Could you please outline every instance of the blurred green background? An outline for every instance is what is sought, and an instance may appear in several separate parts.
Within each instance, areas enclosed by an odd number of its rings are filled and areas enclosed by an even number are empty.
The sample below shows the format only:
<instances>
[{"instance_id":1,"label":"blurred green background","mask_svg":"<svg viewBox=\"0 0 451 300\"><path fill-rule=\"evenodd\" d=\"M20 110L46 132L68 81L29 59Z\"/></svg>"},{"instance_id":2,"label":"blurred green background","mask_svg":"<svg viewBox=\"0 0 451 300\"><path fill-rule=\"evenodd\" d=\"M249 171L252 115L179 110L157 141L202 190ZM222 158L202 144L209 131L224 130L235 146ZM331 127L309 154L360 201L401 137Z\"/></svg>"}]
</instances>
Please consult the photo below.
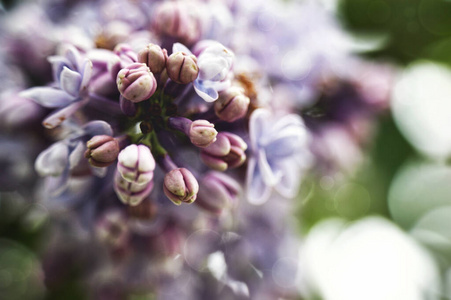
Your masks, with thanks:
<instances>
[{"instance_id":1,"label":"blurred green background","mask_svg":"<svg viewBox=\"0 0 451 300\"><path fill-rule=\"evenodd\" d=\"M445 64L451 65L451 1L437 0L344 0L339 3L338 12L344 28L356 34L380 35L386 37L386 41L379 50L363 54L367 59L378 61L388 61L400 67L404 67L417 60L426 59ZM332 216L337 216L350 220L354 220L367 215L376 214L390 218L387 202L388 191L395 174L403 163L417 155L411 146L401 134L395 124L389 111L379 118L375 137L367 150L369 156L367 161L344 185L324 189L317 178L312 178L303 183L303 188L299 200L303 202L299 209L299 215L305 232L321 219Z\"/></svg>"}]
</instances>

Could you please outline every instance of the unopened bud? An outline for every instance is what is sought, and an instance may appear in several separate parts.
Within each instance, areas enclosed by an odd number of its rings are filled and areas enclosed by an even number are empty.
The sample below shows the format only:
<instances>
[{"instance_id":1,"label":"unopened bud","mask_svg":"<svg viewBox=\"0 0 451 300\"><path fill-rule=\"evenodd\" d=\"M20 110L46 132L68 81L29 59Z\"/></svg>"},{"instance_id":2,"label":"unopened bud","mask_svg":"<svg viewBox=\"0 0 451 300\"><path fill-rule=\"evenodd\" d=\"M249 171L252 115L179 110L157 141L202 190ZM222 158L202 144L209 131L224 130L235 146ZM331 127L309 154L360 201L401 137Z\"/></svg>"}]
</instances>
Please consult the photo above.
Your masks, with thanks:
<instances>
[{"instance_id":1,"label":"unopened bud","mask_svg":"<svg viewBox=\"0 0 451 300\"><path fill-rule=\"evenodd\" d=\"M199 71L197 64L197 60L196 56L186 54L181 51L176 52L170 55L167 61L167 72L170 79L177 83L182 84L187 84L194 81L197 78Z\"/></svg>"},{"instance_id":2,"label":"unopened bud","mask_svg":"<svg viewBox=\"0 0 451 300\"><path fill-rule=\"evenodd\" d=\"M193 174L187 169L183 168L178 168L171 171L165 175L164 180L164 184L163 189L165 194L174 204L179 205L183 202L187 203L191 203L195 201L199 190L199 186L197 181Z\"/></svg>"},{"instance_id":3,"label":"unopened bud","mask_svg":"<svg viewBox=\"0 0 451 300\"><path fill-rule=\"evenodd\" d=\"M224 91L219 94L219 98L215 101L214 108L216 114L220 119L228 122L232 122L245 116L247 112L250 100L244 93L243 89L239 87L232 87Z\"/></svg>"},{"instance_id":4,"label":"unopened bud","mask_svg":"<svg viewBox=\"0 0 451 300\"><path fill-rule=\"evenodd\" d=\"M117 168L121 175L125 180L139 184L147 183L153 179L153 174L155 167L155 161L148 147L144 145L138 145L132 144L127 147L120 152L118 157L118 161Z\"/></svg>"},{"instance_id":5,"label":"unopened bud","mask_svg":"<svg viewBox=\"0 0 451 300\"><path fill-rule=\"evenodd\" d=\"M87 143L87 149L85 153L85 157L89 159L89 163L93 166L98 167L105 167L111 164L117 159L119 151L119 146L118 141L114 138L110 136L106 135L97 135L90 139Z\"/></svg>"},{"instance_id":6,"label":"unopened bud","mask_svg":"<svg viewBox=\"0 0 451 300\"><path fill-rule=\"evenodd\" d=\"M153 26L154 31L159 35L172 37L186 44L191 44L198 40L201 34L200 15L196 13L196 4L189 1L162 1L155 7L153 19L154 19Z\"/></svg>"},{"instance_id":7,"label":"unopened bud","mask_svg":"<svg viewBox=\"0 0 451 300\"><path fill-rule=\"evenodd\" d=\"M154 93L157 87L157 83L155 78L146 65L142 63L134 63L129 65L125 68L120 70L117 76L117 86L119 91L123 97L135 103L143 101L151 97Z\"/></svg>"},{"instance_id":8,"label":"unopened bud","mask_svg":"<svg viewBox=\"0 0 451 300\"><path fill-rule=\"evenodd\" d=\"M217 132L215 129L213 124L205 120L195 120L191 125L190 129L189 134L190 139L193 144L199 147L206 147L216 141Z\"/></svg>"},{"instance_id":9,"label":"unopened bud","mask_svg":"<svg viewBox=\"0 0 451 300\"><path fill-rule=\"evenodd\" d=\"M201 148L206 147L213 143L216 139L217 132L213 124L206 120L198 120L192 121L186 118L180 117L172 117L168 119L168 124L170 128L182 131L184 133L189 137L191 142L196 146Z\"/></svg>"},{"instance_id":10,"label":"unopened bud","mask_svg":"<svg viewBox=\"0 0 451 300\"><path fill-rule=\"evenodd\" d=\"M216 170L220 171L224 171L230 168L234 168L238 167L242 165L246 159L245 151L247 148L247 144L238 136L234 134L227 132L220 132L217 136L217 140L209 146L201 150L201 158L204 163L208 166Z\"/></svg>"},{"instance_id":11,"label":"unopened bud","mask_svg":"<svg viewBox=\"0 0 451 300\"><path fill-rule=\"evenodd\" d=\"M143 49L138 53L138 61L141 63L145 63L149 68L152 73L157 74L161 73L164 69L166 67L166 63L168 58L167 49L162 49L159 45L153 44L149 44Z\"/></svg>"},{"instance_id":12,"label":"unopened bud","mask_svg":"<svg viewBox=\"0 0 451 300\"><path fill-rule=\"evenodd\" d=\"M139 205L151 192L154 184L152 180L144 183L140 184L123 179L123 176L117 171L114 180L114 189L117 195L121 201L125 204L133 206Z\"/></svg>"},{"instance_id":13,"label":"unopened bud","mask_svg":"<svg viewBox=\"0 0 451 300\"><path fill-rule=\"evenodd\" d=\"M241 190L239 183L227 175L223 173L213 171L208 173L203 178L200 183L200 186L196 204L207 211L216 214L220 214L222 210L231 206L236 202L237 196Z\"/></svg>"}]
</instances>

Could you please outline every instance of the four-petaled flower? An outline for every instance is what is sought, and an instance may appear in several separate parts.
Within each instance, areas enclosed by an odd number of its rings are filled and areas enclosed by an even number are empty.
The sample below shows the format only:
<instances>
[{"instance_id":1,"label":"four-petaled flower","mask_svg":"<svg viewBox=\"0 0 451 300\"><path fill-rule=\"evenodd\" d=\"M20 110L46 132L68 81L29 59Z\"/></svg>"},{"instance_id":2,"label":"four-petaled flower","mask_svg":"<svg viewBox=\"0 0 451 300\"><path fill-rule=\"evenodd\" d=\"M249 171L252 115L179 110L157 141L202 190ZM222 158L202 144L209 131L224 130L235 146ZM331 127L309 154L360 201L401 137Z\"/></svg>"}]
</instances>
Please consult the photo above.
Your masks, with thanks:
<instances>
[{"instance_id":1,"label":"four-petaled flower","mask_svg":"<svg viewBox=\"0 0 451 300\"><path fill-rule=\"evenodd\" d=\"M307 166L311 159L308 149L309 136L302 120L298 115L290 114L272 122L273 117L269 110L261 108L254 111L250 117L249 126L249 131L252 153L248 161L247 178L247 197L249 202L253 204L262 204L266 202L270 196L273 189L286 197L295 197L300 183L301 171Z\"/></svg>"},{"instance_id":2,"label":"four-petaled flower","mask_svg":"<svg viewBox=\"0 0 451 300\"><path fill-rule=\"evenodd\" d=\"M25 90L20 94L22 97L29 98L41 105L48 108L59 108L44 119L43 124L46 128L54 128L58 126L76 111L86 104L88 100L88 85L92 75L93 66L91 61L83 56L73 45L65 45L63 48L63 55L53 56L49 57L49 60L52 65L55 82L53 86L41 87L35 87Z\"/></svg>"}]
</instances>

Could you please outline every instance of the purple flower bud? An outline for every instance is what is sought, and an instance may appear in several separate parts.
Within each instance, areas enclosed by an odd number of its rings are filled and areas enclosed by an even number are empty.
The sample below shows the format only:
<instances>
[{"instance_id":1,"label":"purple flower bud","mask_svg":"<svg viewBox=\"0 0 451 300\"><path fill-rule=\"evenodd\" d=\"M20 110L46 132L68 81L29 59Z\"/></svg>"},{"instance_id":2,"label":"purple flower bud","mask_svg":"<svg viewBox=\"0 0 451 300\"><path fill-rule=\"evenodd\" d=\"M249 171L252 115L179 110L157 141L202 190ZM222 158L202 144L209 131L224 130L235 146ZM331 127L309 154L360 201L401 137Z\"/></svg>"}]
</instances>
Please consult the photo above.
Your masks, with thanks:
<instances>
[{"instance_id":1,"label":"purple flower bud","mask_svg":"<svg viewBox=\"0 0 451 300\"><path fill-rule=\"evenodd\" d=\"M142 184L138 184L137 182L131 182L124 179L120 172L116 172L114 180L114 189L117 195L121 201L125 204L133 206L139 205L145 198L149 195L153 188L153 181L149 181Z\"/></svg>"},{"instance_id":2,"label":"purple flower bud","mask_svg":"<svg viewBox=\"0 0 451 300\"><path fill-rule=\"evenodd\" d=\"M180 117L172 117L168 119L168 124L170 128L182 131L184 133L189 137L191 141L195 146L203 148L208 146L216 141L217 132L215 129L213 124L206 120L198 120L192 121L186 118Z\"/></svg>"},{"instance_id":3,"label":"purple flower bud","mask_svg":"<svg viewBox=\"0 0 451 300\"><path fill-rule=\"evenodd\" d=\"M159 35L175 38L183 43L190 44L198 40L201 34L201 29L200 14L198 14L196 4L185 1L166 1L161 3L156 7L153 19L154 21L152 25L155 32Z\"/></svg>"},{"instance_id":4,"label":"purple flower bud","mask_svg":"<svg viewBox=\"0 0 451 300\"><path fill-rule=\"evenodd\" d=\"M157 83L154 76L146 65L142 63L134 63L129 65L125 68L119 71L117 78L117 86L119 91L123 97L135 103L143 101L147 99L153 95L157 87Z\"/></svg>"},{"instance_id":5,"label":"purple flower bud","mask_svg":"<svg viewBox=\"0 0 451 300\"><path fill-rule=\"evenodd\" d=\"M127 181L139 184L147 183L153 179L153 172L155 168L155 161L148 147L144 145L138 145L132 144L127 147L120 152L118 158L118 162L117 166L118 170L123 178Z\"/></svg>"},{"instance_id":6,"label":"purple flower bud","mask_svg":"<svg viewBox=\"0 0 451 300\"><path fill-rule=\"evenodd\" d=\"M217 140L209 146L201 150L201 158L206 165L216 170L220 171L224 171L229 168L234 168L238 167L242 165L246 159L245 149L247 149L247 144L238 136L234 134L226 132L220 132L217 136Z\"/></svg>"},{"instance_id":7,"label":"purple flower bud","mask_svg":"<svg viewBox=\"0 0 451 300\"><path fill-rule=\"evenodd\" d=\"M191 142L198 147L203 147L201 148L207 147L216 141L217 132L214 128L214 124L211 123L205 120L195 120L191 125L189 135Z\"/></svg>"},{"instance_id":8,"label":"purple flower bud","mask_svg":"<svg viewBox=\"0 0 451 300\"><path fill-rule=\"evenodd\" d=\"M177 83L182 84L187 84L194 81L197 78L199 71L197 64L197 58L193 55L189 55L181 51L172 54L168 57L167 64L167 72L170 79Z\"/></svg>"},{"instance_id":9,"label":"purple flower bud","mask_svg":"<svg viewBox=\"0 0 451 300\"><path fill-rule=\"evenodd\" d=\"M136 105L133 102L126 99L121 95L119 100L120 108L125 115L129 117L133 117L136 115L137 111Z\"/></svg>"},{"instance_id":10,"label":"purple flower bud","mask_svg":"<svg viewBox=\"0 0 451 300\"><path fill-rule=\"evenodd\" d=\"M124 63L128 63L130 64L138 61L137 56L136 54L128 44L121 44L123 43L116 45L113 51L115 54L119 56Z\"/></svg>"},{"instance_id":11,"label":"purple flower bud","mask_svg":"<svg viewBox=\"0 0 451 300\"><path fill-rule=\"evenodd\" d=\"M187 203L191 203L195 201L199 190L199 186L197 181L193 174L187 169L183 168L178 168L171 171L165 175L164 180L164 184L163 188L165 194L174 204L179 205L183 202Z\"/></svg>"},{"instance_id":12,"label":"purple flower bud","mask_svg":"<svg viewBox=\"0 0 451 300\"><path fill-rule=\"evenodd\" d=\"M208 211L215 214L220 214L222 210L231 206L237 201L237 197L241 190L239 183L227 175L223 173L213 171L206 174L200 182L200 186L196 204Z\"/></svg>"},{"instance_id":13,"label":"purple flower bud","mask_svg":"<svg viewBox=\"0 0 451 300\"><path fill-rule=\"evenodd\" d=\"M245 116L247 112L250 100L244 93L243 89L239 87L231 87L225 91L221 92L217 101L215 101L214 108L216 115L222 120L229 122L233 122L236 120Z\"/></svg>"},{"instance_id":14,"label":"purple flower bud","mask_svg":"<svg viewBox=\"0 0 451 300\"><path fill-rule=\"evenodd\" d=\"M89 163L93 166L98 167L105 167L111 164L117 159L119 151L119 145L118 141L114 138L110 136L106 135L96 135L87 142L87 149L85 153L85 157L89 159Z\"/></svg>"},{"instance_id":15,"label":"purple flower bud","mask_svg":"<svg viewBox=\"0 0 451 300\"><path fill-rule=\"evenodd\" d=\"M166 67L166 63L168 58L167 50L162 48L158 45L152 43L148 45L138 53L138 61L147 65L152 73L157 74L161 73L164 69Z\"/></svg>"}]
</instances>

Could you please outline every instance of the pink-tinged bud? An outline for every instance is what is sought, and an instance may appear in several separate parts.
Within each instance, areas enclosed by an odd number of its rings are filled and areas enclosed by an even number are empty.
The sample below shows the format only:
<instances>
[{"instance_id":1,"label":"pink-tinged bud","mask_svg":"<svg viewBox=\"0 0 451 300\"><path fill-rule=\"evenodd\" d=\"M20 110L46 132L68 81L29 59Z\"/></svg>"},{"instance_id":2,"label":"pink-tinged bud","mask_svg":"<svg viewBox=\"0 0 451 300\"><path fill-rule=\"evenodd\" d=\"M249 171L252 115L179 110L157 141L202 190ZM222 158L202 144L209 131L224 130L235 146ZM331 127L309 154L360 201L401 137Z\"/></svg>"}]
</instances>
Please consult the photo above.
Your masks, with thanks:
<instances>
[{"instance_id":1,"label":"pink-tinged bud","mask_svg":"<svg viewBox=\"0 0 451 300\"><path fill-rule=\"evenodd\" d=\"M183 202L187 203L191 203L195 201L199 190L199 186L197 181L193 174L187 169L183 168L178 168L171 171L165 175L164 180L164 184L163 188L165 194L174 204L179 205Z\"/></svg>"},{"instance_id":2,"label":"pink-tinged bud","mask_svg":"<svg viewBox=\"0 0 451 300\"><path fill-rule=\"evenodd\" d=\"M117 159L119 151L120 150L118 141L114 138L110 136L106 135L97 135L90 139L87 143L87 149L85 153L85 157L89 159L89 163L93 166L98 167L105 167L111 164Z\"/></svg>"},{"instance_id":3,"label":"pink-tinged bud","mask_svg":"<svg viewBox=\"0 0 451 300\"><path fill-rule=\"evenodd\" d=\"M167 63L167 67L166 65L168 75L170 79L177 83L182 84L187 84L193 82L197 78L199 71L197 64L197 58L193 55L188 55L181 51L171 54L168 58Z\"/></svg>"},{"instance_id":4,"label":"pink-tinged bud","mask_svg":"<svg viewBox=\"0 0 451 300\"><path fill-rule=\"evenodd\" d=\"M215 101L214 108L216 114L220 119L228 122L232 122L245 116L247 112L250 100L244 93L243 89L239 87L232 87L224 91L219 94L219 98Z\"/></svg>"},{"instance_id":5,"label":"pink-tinged bud","mask_svg":"<svg viewBox=\"0 0 451 300\"><path fill-rule=\"evenodd\" d=\"M125 68L120 70L117 76L117 86L119 91L123 97L135 103L143 101L151 97L154 93L157 87L157 83L154 76L146 65L142 63L132 63Z\"/></svg>"},{"instance_id":6,"label":"pink-tinged bud","mask_svg":"<svg viewBox=\"0 0 451 300\"><path fill-rule=\"evenodd\" d=\"M168 57L167 50L162 48L158 45L152 43L148 45L138 53L138 61L141 63L145 63L149 68L152 73L157 74L161 73L165 68Z\"/></svg>"},{"instance_id":7,"label":"pink-tinged bud","mask_svg":"<svg viewBox=\"0 0 451 300\"><path fill-rule=\"evenodd\" d=\"M209 212L216 214L220 214L223 210L232 206L237 201L237 197L241 190L239 183L227 175L223 173L213 171L206 174L201 181L198 196L196 202L197 205Z\"/></svg>"},{"instance_id":8,"label":"pink-tinged bud","mask_svg":"<svg viewBox=\"0 0 451 300\"><path fill-rule=\"evenodd\" d=\"M147 183L153 179L153 174L155 167L155 161L148 147L144 145L138 145L132 144L127 147L120 152L118 157L118 161L117 168L123 178L127 181L139 184Z\"/></svg>"},{"instance_id":9,"label":"pink-tinged bud","mask_svg":"<svg viewBox=\"0 0 451 300\"><path fill-rule=\"evenodd\" d=\"M142 184L139 184L135 182L131 182L127 180L125 180L119 172L116 172L114 180L114 189L121 202L128 205L134 206L138 205L149 195L152 190L154 184L153 181L146 182Z\"/></svg>"},{"instance_id":10,"label":"pink-tinged bud","mask_svg":"<svg viewBox=\"0 0 451 300\"><path fill-rule=\"evenodd\" d=\"M215 125L206 120L198 120L192 121L186 118L180 117L172 117L168 119L168 124L170 128L174 129L179 130L186 134L194 145L201 148L206 147L216 141L216 135L218 134L214 127Z\"/></svg>"},{"instance_id":11,"label":"pink-tinged bud","mask_svg":"<svg viewBox=\"0 0 451 300\"><path fill-rule=\"evenodd\" d=\"M159 3L156 7L153 19L153 30L159 35L171 37L176 39L185 44L191 44L198 40L201 35L201 28L200 15L198 12L196 4L189 1L165 1Z\"/></svg>"},{"instance_id":12,"label":"pink-tinged bud","mask_svg":"<svg viewBox=\"0 0 451 300\"><path fill-rule=\"evenodd\" d=\"M192 143L198 147L202 148L207 147L216 141L216 137L218 133L215 129L213 124L205 120L196 120L192 122L189 133L189 137Z\"/></svg>"},{"instance_id":13,"label":"pink-tinged bud","mask_svg":"<svg viewBox=\"0 0 451 300\"><path fill-rule=\"evenodd\" d=\"M247 149L247 144L238 136L234 134L226 132L222 132L217 135L217 140L209 146L201 150L201 158L204 163L211 168L220 171L224 171L230 168L235 168L241 166L245 162L246 158L245 150Z\"/></svg>"}]
</instances>

